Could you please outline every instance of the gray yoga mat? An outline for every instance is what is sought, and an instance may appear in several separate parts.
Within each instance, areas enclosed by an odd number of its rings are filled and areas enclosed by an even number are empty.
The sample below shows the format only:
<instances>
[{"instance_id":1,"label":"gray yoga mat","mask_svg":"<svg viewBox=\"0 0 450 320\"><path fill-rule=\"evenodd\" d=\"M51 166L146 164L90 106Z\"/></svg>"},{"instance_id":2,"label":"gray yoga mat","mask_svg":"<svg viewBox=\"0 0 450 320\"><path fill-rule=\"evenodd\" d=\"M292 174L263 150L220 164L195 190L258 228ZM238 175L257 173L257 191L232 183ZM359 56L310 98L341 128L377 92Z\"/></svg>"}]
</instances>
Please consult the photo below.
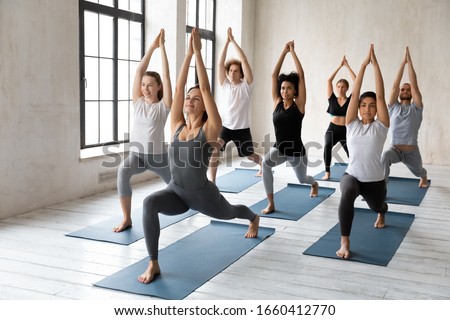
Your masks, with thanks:
<instances>
[{"instance_id":1,"label":"gray yoga mat","mask_svg":"<svg viewBox=\"0 0 450 320\"><path fill-rule=\"evenodd\" d=\"M310 197L311 186L307 185L304 185L288 183L286 187L274 194L275 211L269 214L261 214L260 211L267 207L267 199L264 199L256 203L249 208L262 217L283 219L288 220L298 220L303 216L314 208L335 192L335 188L319 187L319 193L318 197Z\"/></svg>"},{"instance_id":2,"label":"gray yoga mat","mask_svg":"<svg viewBox=\"0 0 450 320\"><path fill-rule=\"evenodd\" d=\"M150 284L142 284L137 279L146 269L148 265L148 257L94 284L95 286L138 294L178 300L183 299L199 287L233 263L275 232L274 228L260 227L257 238L244 238L248 225L212 220L210 224L183 238L169 246L159 251L158 261L162 272Z\"/></svg>"},{"instance_id":3,"label":"gray yoga mat","mask_svg":"<svg viewBox=\"0 0 450 320\"><path fill-rule=\"evenodd\" d=\"M398 177L389 177L389 182L387 186L387 195L386 202L396 204L419 206L426 194L429 188L419 188L419 179L404 178ZM431 183L431 180L428 180L428 187Z\"/></svg>"},{"instance_id":4,"label":"gray yoga mat","mask_svg":"<svg viewBox=\"0 0 450 320\"><path fill-rule=\"evenodd\" d=\"M132 216L133 226L121 232L116 233L112 231L113 227L117 225L121 220L122 216L119 214L115 217L110 218L88 227L66 234L67 236L114 243L124 245L128 245L144 237L142 222L142 208L132 210ZM161 229L192 216L199 212L191 209L184 213L179 215L165 215L161 213L159 215Z\"/></svg>"},{"instance_id":5,"label":"gray yoga mat","mask_svg":"<svg viewBox=\"0 0 450 320\"><path fill-rule=\"evenodd\" d=\"M254 176L260 171L256 169L248 169L236 168L235 170L227 173L221 176L216 179L216 184L221 192L232 193L238 193L261 181L262 181L262 177L258 177Z\"/></svg>"},{"instance_id":6,"label":"gray yoga mat","mask_svg":"<svg viewBox=\"0 0 450 320\"><path fill-rule=\"evenodd\" d=\"M350 239L350 257L348 260L383 266L387 266L390 261L403 240L414 220L415 216L412 214L393 212L386 212L386 228L378 229L373 227L377 214L371 210L360 208L355 208L355 212ZM342 259L336 256L336 252L340 247L340 231L338 223L316 242L303 252L303 254L338 259Z\"/></svg>"}]
</instances>

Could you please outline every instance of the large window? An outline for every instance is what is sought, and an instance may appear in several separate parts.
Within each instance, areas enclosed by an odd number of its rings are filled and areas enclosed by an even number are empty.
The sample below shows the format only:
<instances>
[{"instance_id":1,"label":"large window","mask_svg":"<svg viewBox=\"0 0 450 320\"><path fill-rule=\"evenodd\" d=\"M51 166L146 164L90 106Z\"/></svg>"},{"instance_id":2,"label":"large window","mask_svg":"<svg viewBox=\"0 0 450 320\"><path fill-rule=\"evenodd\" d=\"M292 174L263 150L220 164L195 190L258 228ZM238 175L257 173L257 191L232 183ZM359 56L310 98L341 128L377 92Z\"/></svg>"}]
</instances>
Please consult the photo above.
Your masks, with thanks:
<instances>
[{"instance_id":1,"label":"large window","mask_svg":"<svg viewBox=\"0 0 450 320\"><path fill-rule=\"evenodd\" d=\"M186 0L186 19L187 23L186 30L186 44L188 44L189 35L193 27L197 27L199 29L202 40L202 54L205 64L206 69L211 86L212 93L214 93L215 48L215 0ZM191 87L198 82L196 72L190 72L187 87ZM195 69L195 62L193 59L190 67Z\"/></svg>"},{"instance_id":2,"label":"large window","mask_svg":"<svg viewBox=\"0 0 450 320\"><path fill-rule=\"evenodd\" d=\"M130 127L130 111L132 103L131 96L135 70L144 53L143 41L144 37L144 0L79 0L80 38L80 72L81 80L80 84L81 126L81 145L82 149L117 143L128 142Z\"/></svg>"}]
</instances>

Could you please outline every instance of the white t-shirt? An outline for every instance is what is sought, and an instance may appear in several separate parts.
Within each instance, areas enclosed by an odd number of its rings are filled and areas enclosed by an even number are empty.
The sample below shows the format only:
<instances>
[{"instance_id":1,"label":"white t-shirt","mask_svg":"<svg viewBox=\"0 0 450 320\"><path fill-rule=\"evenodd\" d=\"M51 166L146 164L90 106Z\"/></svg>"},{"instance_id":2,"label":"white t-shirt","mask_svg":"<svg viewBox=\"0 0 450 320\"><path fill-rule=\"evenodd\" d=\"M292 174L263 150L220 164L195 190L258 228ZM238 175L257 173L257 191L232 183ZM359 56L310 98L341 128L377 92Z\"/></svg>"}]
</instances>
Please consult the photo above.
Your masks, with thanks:
<instances>
[{"instance_id":1,"label":"white t-shirt","mask_svg":"<svg viewBox=\"0 0 450 320\"><path fill-rule=\"evenodd\" d=\"M224 91L224 95L226 99L226 104L220 108L220 110L222 121L222 125L227 128L233 130L250 128L249 111L251 100L253 86L245 81L245 79L235 86L226 77L221 87Z\"/></svg>"},{"instance_id":2,"label":"white t-shirt","mask_svg":"<svg viewBox=\"0 0 450 320\"><path fill-rule=\"evenodd\" d=\"M164 129L165 125L170 109L165 106L162 100L153 104L146 104L144 97L140 97L134 106L134 119L130 137L130 151L137 153L152 154L161 154L166 153Z\"/></svg>"},{"instance_id":3,"label":"white t-shirt","mask_svg":"<svg viewBox=\"0 0 450 320\"><path fill-rule=\"evenodd\" d=\"M388 132L388 128L380 121L378 119L371 123L367 124L363 124L361 120L358 118L346 126L347 130L347 144L349 152L349 164L346 172L354 177L361 182L374 182L384 180L384 170L381 161L381 157L384 145Z\"/></svg>"}]
</instances>

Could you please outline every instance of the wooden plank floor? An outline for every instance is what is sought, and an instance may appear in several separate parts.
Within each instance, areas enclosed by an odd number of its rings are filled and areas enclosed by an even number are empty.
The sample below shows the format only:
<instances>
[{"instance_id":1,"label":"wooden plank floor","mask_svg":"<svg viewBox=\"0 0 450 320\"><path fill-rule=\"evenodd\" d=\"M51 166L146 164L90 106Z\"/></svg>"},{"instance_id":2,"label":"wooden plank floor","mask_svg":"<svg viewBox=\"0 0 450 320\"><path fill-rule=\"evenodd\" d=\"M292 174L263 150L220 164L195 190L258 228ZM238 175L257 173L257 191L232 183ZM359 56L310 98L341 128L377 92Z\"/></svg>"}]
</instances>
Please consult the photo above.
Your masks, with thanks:
<instances>
[{"instance_id":1,"label":"wooden plank floor","mask_svg":"<svg viewBox=\"0 0 450 320\"><path fill-rule=\"evenodd\" d=\"M415 214L415 221L395 255L387 267L302 255L303 251L316 241L337 223L337 209L340 193L338 183L321 182L321 186L335 187L337 192L297 222L274 219L261 219L261 225L277 228L275 234L187 297L192 300L231 299L271 300L278 299L372 299L414 299L435 300L450 299L450 210L449 206L450 184L450 167L436 166L426 166L432 184L420 207L391 205L389 210ZM121 217L117 195L115 190L109 192L52 206L0 221L0 299L158 299L94 287L93 283L147 256L144 241L140 240L129 246L125 246L68 237L65 234L114 216ZM160 249L209 224L210 218L199 214L161 230ZM262 181L239 194L224 194L230 202L251 205L265 197ZM148 194L165 186L158 178L133 186L133 208L141 207L143 200ZM287 182L296 182L291 167L275 167L275 191L284 187ZM413 177L402 164L393 166L391 175ZM222 165L219 169L219 175L234 169ZM311 175L321 172L321 168L308 168ZM356 206L366 207L364 202L357 200ZM239 167L239 159L235 159L232 167Z\"/></svg>"}]
</instances>

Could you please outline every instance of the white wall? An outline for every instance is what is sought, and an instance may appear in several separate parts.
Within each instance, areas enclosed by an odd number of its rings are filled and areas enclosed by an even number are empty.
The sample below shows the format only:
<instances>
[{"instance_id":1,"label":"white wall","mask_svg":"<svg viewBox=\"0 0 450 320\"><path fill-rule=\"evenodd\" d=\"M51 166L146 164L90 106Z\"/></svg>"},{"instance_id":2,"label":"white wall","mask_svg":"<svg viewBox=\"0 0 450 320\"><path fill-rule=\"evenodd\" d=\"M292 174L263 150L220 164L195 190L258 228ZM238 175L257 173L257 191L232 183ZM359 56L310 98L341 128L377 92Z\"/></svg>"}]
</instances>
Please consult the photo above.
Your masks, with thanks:
<instances>
[{"instance_id":1,"label":"white wall","mask_svg":"<svg viewBox=\"0 0 450 320\"><path fill-rule=\"evenodd\" d=\"M326 80L338 66L344 53L356 73L367 54L370 43L374 44L385 82L386 97L388 97L394 80L405 52L405 47L409 46L424 103L424 117L419 136L419 144L425 164L450 165L448 146L450 139L450 129L447 123L447 102L450 98L450 82L448 77L450 54L450 42L447 37L450 26L450 0L386 0L372 1L350 0L258 0L255 7L255 31L254 52L255 88L253 103L253 115L252 132L256 141L261 141L266 134L270 132L272 141L274 140L271 118L272 104L270 92L270 75L285 43L289 40L295 40L296 49L305 71L307 91L307 109L302 134L305 143L316 141L323 145L323 137L329 122L327 111ZM374 90L372 67L368 66L362 90ZM288 55L282 72L294 70L291 57ZM324 149L310 148L308 154L321 157ZM336 75L336 80L342 77L350 78L345 70ZM344 157L345 153L341 150L340 155Z\"/></svg>"}]
</instances>

